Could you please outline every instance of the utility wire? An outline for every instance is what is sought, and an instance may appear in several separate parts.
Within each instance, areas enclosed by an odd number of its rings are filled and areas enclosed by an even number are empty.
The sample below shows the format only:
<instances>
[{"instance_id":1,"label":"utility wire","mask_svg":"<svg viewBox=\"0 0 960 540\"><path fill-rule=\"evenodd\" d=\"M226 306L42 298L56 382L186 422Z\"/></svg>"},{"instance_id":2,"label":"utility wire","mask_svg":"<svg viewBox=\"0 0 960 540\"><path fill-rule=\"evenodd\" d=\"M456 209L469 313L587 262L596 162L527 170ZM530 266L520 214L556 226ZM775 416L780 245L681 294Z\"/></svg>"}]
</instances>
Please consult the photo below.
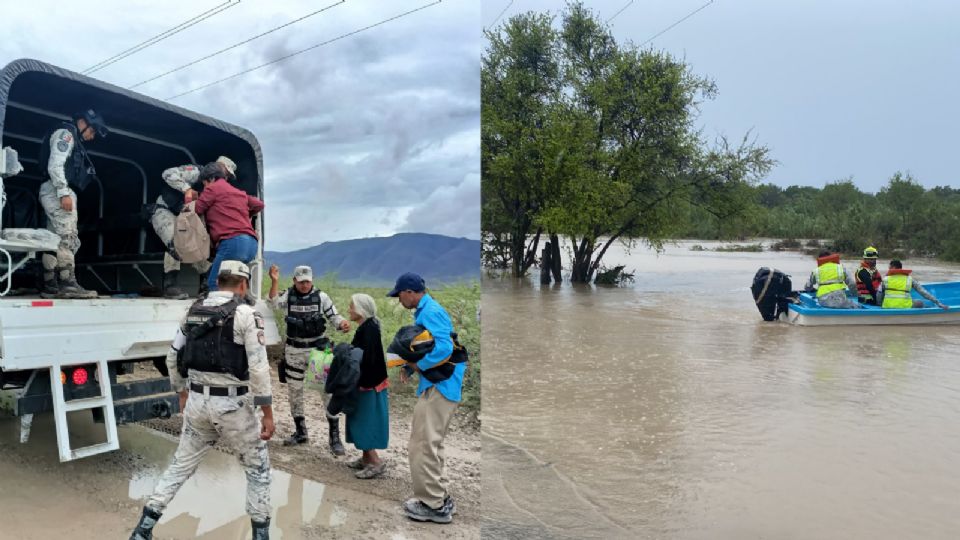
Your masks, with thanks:
<instances>
[{"instance_id":1,"label":"utility wire","mask_svg":"<svg viewBox=\"0 0 960 540\"><path fill-rule=\"evenodd\" d=\"M608 24L625 10L633 3L634 3L634 0L631 0L619 10L606 21Z\"/></svg>"},{"instance_id":2,"label":"utility wire","mask_svg":"<svg viewBox=\"0 0 960 540\"><path fill-rule=\"evenodd\" d=\"M709 0L708 2L688 14L653 36L639 45L641 47L657 38L681 23L694 15L708 6L714 2L714 0Z\"/></svg>"},{"instance_id":3,"label":"utility wire","mask_svg":"<svg viewBox=\"0 0 960 540\"><path fill-rule=\"evenodd\" d=\"M215 52L202 57L140 82L128 87L128 89L133 89L204 61L265 36L274 32L321 13L346 2L346 0L340 0L340 1L315 11L296 19L239 42Z\"/></svg>"},{"instance_id":4,"label":"utility wire","mask_svg":"<svg viewBox=\"0 0 960 540\"><path fill-rule=\"evenodd\" d=\"M84 74L88 75L111 65L170 37L188 28L239 4L242 0L227 0L227 1L214 7L138 44L92 66L83 71Z\"/></svg>"},{"instance_id":5,"label":"utility wire","mask_svg":"<svg viewBox=\"0 0 960 540\"><path fill-rule=\"evenodd\" d=\"M503 8L503 9L494 20L491 24L487 26L487 30L488 29L494 26L508 9L511 7L515 0L510 0L506 7Z\"/></svg>"},{"instance_id":6,"label":"utility wire","mask_svg":"<svg viewBox=\"0 0 960 540\"><path fill-rule=\"evenodd\" d=\"M306 52L326 45L342 39L401 18L436 5L442 2L442 0L436 0L436 1L405 12L359 29L346 33L340 35L336 37L295 52L281 57L212 82L166 98L167 101L204 89L262 68L282 61Z\"/></svg>"}]
</instances>

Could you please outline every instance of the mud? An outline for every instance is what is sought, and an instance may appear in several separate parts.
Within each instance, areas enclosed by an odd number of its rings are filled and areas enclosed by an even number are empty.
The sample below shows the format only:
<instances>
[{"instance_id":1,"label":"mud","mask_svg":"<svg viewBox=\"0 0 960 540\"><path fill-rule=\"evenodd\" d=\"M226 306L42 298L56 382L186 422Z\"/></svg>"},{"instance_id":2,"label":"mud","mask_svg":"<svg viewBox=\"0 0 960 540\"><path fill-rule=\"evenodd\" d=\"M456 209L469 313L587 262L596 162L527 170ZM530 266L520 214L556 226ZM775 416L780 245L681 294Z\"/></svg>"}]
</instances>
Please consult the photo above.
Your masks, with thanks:
<instances>
[{"instance_id":1,"label":"mud","mask_svg":"<svg viewBox=\"0 0 960 540\"><path fill-rule=\"evenodd\" d=\"M459 511L452 525L421 524L410 521L400 512L400 503L410 496L406 449L411 409L401 400L391 406L391 447L382 454L390 465L384 479L357 480L345 462L358 456L348 444L348 456L338 459L327 450L327 429L319 394L307 392L307 410L311 441L306 445L285 448L280 441L294 429L286 405L285 386L274 383L277 433L269 445L274 470L271 495L274 508L271 538L287 539L310 538L435 538L474 539L480 536L479 506L480 488L480 441L475 424L462 417L448 437L446 477ZM62 538L80 540L127 537L139 517L143 500L151 493L157 478L172 458L180 428L179 417L120 428L121 450L72 462L59 464L52 415L37 415L28 444L18 444L19 420L0 416L0 507L4 516L0 538L37 539ZM245 478L234 457L219 450L211 451L196 474L178 493L155 530L155 538L248 539L250 522L244 511ZM71 433L74 446L102 439L102 427L91 423L88 413L71 416Z\"/></svg>"},{"instance_id":2,"label":"mud","mask_svg":"<svg viewBox=\"0 0 960 540\"><path fill-rule=\"evenodd\" d=\"M484 538L956 538L960 517L960 438L953 426L960 410L960 342L955 327L804 328L762 321L748 290L756 268L773 265L793 275L795 288L801 288L812 267L812 258L796 254L691 252L684 244L659 255L643 249L611 254L607 265L622 264L637 272L635 286L620 289L564 286L541 288L533 282L483 281L485 367L483 423ZM924 261L906 261L921 282L959 279L960 267ZM844 261L851 271L857 261Z\"/></svg>"}]
</instances>

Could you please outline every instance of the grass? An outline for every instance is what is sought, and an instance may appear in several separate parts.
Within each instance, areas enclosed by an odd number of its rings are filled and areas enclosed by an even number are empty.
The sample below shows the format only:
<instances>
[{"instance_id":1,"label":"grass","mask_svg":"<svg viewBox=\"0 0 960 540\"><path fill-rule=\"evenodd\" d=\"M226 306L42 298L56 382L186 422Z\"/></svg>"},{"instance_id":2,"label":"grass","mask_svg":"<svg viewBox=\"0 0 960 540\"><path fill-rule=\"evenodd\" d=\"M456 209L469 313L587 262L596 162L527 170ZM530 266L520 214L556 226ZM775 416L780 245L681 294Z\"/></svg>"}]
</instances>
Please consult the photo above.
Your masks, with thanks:
<instances>
[{"instance_id":1,"label":"grass","mask_svg":"<svg viewBox=\"0 0 960 540\"><path fill-rule=\"evenodd\" d=\"M476 316L480 298L480 285L478 281L468 284L448 285L440 289L427 291L448 313L461 343L469 351L470 361L465 377L461 405L474 419L478 417L481 404L480 391L481 369L480 326ZM380 321L384 350L388 346L399 328L413 323L413 311L402 308L397 299L385 297L390 288L356 286L336 281L335 276L326 276L314 281L314 286L329 295L341 316L347 319L351 295L358 293L369 294L377 303L377 317ZM391 398L411 405L415 399L416 381L403 385L399 382L399 368L391 368L389 372L391 383ZM355 325L349 334L343 334L330 328L328 323L327 336L336 342L350 342L353 337ZM276 318L281 334L285 335L284 314L278 312ZM280 277L280 293L293 282L290 277ZM264 283L263 298L268 296L270 283L268 278Z\"/></svg>"}]
</instances>

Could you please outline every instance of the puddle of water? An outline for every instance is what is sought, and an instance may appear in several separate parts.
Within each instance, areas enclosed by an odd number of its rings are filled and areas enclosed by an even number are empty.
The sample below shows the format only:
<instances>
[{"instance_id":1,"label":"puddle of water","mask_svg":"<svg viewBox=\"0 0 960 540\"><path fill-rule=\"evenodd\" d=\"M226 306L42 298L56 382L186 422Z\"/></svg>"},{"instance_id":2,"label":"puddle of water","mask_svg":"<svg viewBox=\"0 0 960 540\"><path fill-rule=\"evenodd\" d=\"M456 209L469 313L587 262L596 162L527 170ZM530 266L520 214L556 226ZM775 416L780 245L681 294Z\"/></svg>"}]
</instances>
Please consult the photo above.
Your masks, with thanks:
<instances>
[{"instance_id":1,"label":"puddle of water","mask_svg":"<svg viewBox=\"0 0 960 540\"><path fill-rule=\"evenodd\" d=\"M960 337L952 327L801 328L761 321L747 287L759 266L776 266L791 274L798 289L813 267L811 258L789 253L696 253L683 246L658 255L644 249L613 253L607 262L636 270L636 286L620 289L563 286L542 289L532 282L483 281L484 392L483 429L501 443L484 441L484 523L500 520L545 537L564 538L564 524L582 519L606 538L954 538L960 527L960 434L950 428L960 415ZM913 264L917 278L924 282L958 279L957 265ZM488 490L489 472L500 473L500 483Z\"/></svg>"},{"instance_id":2,"label":"puddle of water","mask_svg":"<svg viewBox=\"0 0 960 540\"><path fill-rule=\"evenodd\" d=\"M151 494L159 476L170 462L178 439L140 426L123 426L119 429L121 450L67 463L59 463L52 415L37 415L28 444L19 444L19 420L0 417L0 479L17 479L32 486L31 491L18 493L0 488L0 509L19 509L23 522L15 527L3 526L0 538L12 533L19 538L52 538L77 529L73 521L85 522L95 515L98 528L64 536L79 540L126 536L135 523L128 513L110 513L109 509L140 504ZM371 535L402 540L408 538L396 502L326 485L273 469L271 485L271 538L288 540L304 538L304 529L348 537ZM185 483L164 513L155 531L158 537L230 540L249 538L250 522L245 510L246 478L236 457L212 449L206 456L195 474ZM96 438L102 427L94 424L88 414L72 419L71 428L75 445ZM74 511L41 524L39 509L49 504Z\"/></svg>"}]
</instances>

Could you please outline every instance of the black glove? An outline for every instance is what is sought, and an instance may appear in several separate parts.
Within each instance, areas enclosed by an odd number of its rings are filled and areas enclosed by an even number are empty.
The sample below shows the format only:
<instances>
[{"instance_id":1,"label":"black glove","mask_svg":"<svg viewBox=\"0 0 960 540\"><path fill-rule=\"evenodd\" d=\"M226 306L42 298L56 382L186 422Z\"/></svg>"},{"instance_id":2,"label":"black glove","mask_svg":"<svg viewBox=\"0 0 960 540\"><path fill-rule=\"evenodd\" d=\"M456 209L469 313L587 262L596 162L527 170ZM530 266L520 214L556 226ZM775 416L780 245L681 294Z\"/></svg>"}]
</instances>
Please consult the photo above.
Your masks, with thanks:
<instances>
[{"instance_id":1,"label":"black glove","mask_svg":"<svg viewBox=\"0 0 960 540\"><path fill-rule=\"evenodd\" d=\"M278 372L279 382L285 384L287 383L286 370L286 366L285 359L281 359L278 363Z\"/></svg>"}]
</instances>

